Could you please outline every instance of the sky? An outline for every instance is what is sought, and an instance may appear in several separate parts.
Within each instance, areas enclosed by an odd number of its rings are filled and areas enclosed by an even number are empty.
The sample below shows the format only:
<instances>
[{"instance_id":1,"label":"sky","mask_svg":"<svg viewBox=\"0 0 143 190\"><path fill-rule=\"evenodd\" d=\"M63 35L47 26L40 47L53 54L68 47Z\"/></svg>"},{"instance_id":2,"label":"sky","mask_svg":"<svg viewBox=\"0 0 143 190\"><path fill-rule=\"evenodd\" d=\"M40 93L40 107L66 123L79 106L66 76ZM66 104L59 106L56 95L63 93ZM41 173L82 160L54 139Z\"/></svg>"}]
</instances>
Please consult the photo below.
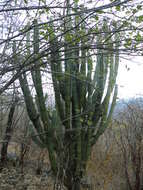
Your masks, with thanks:
<instances>
[{"instance_id":1,"label":"sky","mask_svg":"<svg viewBox=\"0 0 143 190\"><path fill-rule=\"evenodd\" d=\"M127 59L125 59L121 58L119 68L117 79L117 83L119 88L118 94L118 98L129 98L134 97L143 96L143 57L139 56L141 57L134 56L136 57L130 57Z\"/></svg>"}]
</instances>

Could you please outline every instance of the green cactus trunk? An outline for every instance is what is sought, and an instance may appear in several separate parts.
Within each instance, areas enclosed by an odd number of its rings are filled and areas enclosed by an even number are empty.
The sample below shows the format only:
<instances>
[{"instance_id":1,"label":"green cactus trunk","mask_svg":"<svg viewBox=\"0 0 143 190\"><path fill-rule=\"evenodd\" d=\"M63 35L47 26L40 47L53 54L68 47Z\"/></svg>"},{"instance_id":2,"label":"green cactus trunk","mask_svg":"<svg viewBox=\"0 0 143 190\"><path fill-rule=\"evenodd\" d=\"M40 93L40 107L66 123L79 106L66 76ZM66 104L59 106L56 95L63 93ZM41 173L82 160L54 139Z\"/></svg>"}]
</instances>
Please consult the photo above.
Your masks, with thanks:
<instances>
[{"instance_id":1,"label":"green cactus trunk","mask_svg":"<svg viewBox=\"0 0 143 190\"><path fill-rule=\"evenodd\" d=\"M87 162L89 159L92 147L103 133L109 124L116 100L117 92L116 79L119 60L118 50L115 55L103 49L107 49L108 45L102 45L102 42L105 40L110 29L105 20L102 29L106 35L102 34L96 37L97 48L99 45L99 50L97 50L96 61L94 62L91 56L89 48L85 48L88 42L86 27L78 16L72 17L65 17L64 34L62 37L64 42L63 54L60 53L60 44L54 24L50 24L47 29L48 33L49 47L49 51L50 57L47 58L51 70L51 74L53 83L53 87L55 95L55 109L48 111L46 105L42 83L42 75L39 67L36 66L39 62L35 62L35 69L31 71L33 83L36 93L36 101L34 101L28 86L28 81L25 74L19 77L21 88L23 92L28 113L34 127L31 127L31 133L34 142L42 148L47 148L49 152L49 158L54 176L70 190L80 190L80 181L86 171ZM39 30L36 19L34 22L34 36L33 53L36 57L39 53ZM109 39L106 43L112 44L118 37L116 36ZM117 50L119 45L117 42L115 45L110 45L110 48L116 47ZM67 2L67 16L69 13L69 2ZM81 37L76 35L81 33ZM30 39L29 34L26 39ZM28 49L27 54L31 51Z\"/></svg>"}]
</instances>

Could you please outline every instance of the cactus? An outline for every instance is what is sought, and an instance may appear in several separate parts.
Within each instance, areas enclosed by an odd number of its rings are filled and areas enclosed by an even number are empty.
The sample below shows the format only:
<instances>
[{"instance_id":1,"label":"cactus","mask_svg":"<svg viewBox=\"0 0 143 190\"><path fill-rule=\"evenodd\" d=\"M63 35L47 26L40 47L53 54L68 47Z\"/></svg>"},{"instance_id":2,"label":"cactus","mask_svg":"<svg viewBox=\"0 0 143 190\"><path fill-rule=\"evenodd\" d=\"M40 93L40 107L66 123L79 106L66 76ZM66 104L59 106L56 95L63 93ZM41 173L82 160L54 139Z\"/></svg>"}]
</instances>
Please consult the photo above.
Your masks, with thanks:
<instances>
[{"instance_id":1,"label":"cactus","mask_svg":"<svg viewBox=\"0 0 143 190\"><path fill-rule=\"evenodd\" d=\"M90 155L93 146L101 135L102 135L109 124L116 100L117 92L116 79L119 60L118 50L114 56L114 54L104 49L116 47L117 50L119 45L117 42L114 46L112 41L115 40L119 37L115 35L114 39L110 38L106 43L110 45L102 45L102 41L107 38L106 33L110 31L107 21L104 21L102 29L105 33L97 36L96 39L97 47L100 47L97 51L96 61L95 63L90 55L90 50L84 47L87 45L87 41L86 37L76 38L76 36L81 30L83 34L87 34L86 28L83 22L80 24L80 18L75 15L75 23L69 17L65 17L64 36L63 35L64 44L64 56L61 55L59 49L59 41L53 24L48 25L48 35L50 47L50 59L49 59L54 91L55 95L55 110L47 111L42 84L42 77L40 67L36 67L39 63L35 62L35 69L31 71L32 78L36 94L36 101L34 101L29 88L26 73L19 77L21 88L23 92L28 113L34 127L31 130L32 137L36 144L43 148L47 148L49 152L49 157L53 173L58 179L62 181L67 188L76 190L80 189L80 180L86 171L86 165ZM39 52L39 30L36 19L34 22L34 37L33 52L36 57ZM69 30L74 24L79 27L74 27L74 30ZM69 14L68 4L67 6L67 14Z\"/></svg>"}]
</instances>

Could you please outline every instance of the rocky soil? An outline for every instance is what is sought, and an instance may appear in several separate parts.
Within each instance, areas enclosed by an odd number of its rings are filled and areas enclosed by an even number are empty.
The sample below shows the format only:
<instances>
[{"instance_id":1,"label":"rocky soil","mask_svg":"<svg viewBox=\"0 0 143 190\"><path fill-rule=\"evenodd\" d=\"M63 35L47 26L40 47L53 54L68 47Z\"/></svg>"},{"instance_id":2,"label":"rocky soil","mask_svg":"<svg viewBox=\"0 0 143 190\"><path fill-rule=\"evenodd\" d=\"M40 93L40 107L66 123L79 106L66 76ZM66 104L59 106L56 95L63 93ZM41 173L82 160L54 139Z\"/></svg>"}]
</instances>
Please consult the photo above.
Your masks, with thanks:
<instances>
[{"instance_id":1,"label":"rocky soil","mask_svg":"<svg viewBox=\"0 0 143 190\"><path fill-rule=\"evenodd\" d=\"M28 168L24 169L24 171L22 174L20 168L18 168L10 166L10 167L3 168L1 172L0 173L0 190L48 190L52 189L52 179L46 172L42 172L40 175L36 175L35 171L32 170L34 169Z\"/></svg>"}]
</instances>

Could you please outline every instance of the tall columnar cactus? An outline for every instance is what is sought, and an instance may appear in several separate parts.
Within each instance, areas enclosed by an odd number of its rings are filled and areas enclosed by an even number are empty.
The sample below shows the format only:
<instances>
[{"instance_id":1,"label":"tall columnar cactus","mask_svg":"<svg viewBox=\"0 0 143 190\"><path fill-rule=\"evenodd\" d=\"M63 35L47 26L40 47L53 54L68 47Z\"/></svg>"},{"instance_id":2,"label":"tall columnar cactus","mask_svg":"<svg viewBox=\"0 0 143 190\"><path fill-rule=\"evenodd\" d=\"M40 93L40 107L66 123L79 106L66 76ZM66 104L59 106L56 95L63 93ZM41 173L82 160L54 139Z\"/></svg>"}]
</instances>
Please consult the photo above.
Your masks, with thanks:
<instances>
[{"instance_id":1,"label":"tall columnar cactus","mask_svg":"<svg viewBox=\"0 0 143 190\"><path fill-rule=\"evenodd\" d=\"M33 139L39 146L48 148L49 156L53 173L69 190L80 190L80 181L86 170L86 166L91 152L92 147L103 133L107 127L111 117L115 103L117 94L116 78L117 74L119 59L118 51L114 54L107 50L113 48L118 49L119 44L117 42L114 46L112 41L117 39L117 36L111 38L107 40L107 32L111 31L106 21L104 21L102 34L96 37L97 51L96 59L95 63L90 55L89 44L86 37L87 32L83 22L79 25L80 21L79 16L75 16L74 21L66 17L64 28L63 45L62 50L64 53L60 54L60 48L61 46L53 24L48 25L48 33L50 48L50 57L47 58L50 63L51 72L55 97L55 109L51 111L47 111L42 84L42 76L38 62L35 62L35 69L31 71L32 78L36 94L36 101L33 100L25 73L19 79L24 96L29 116L33 124L34 128L31 128ZM39 31L36 19L34 22L34 37L33 52L36 57L39 52ZM76 38L76 35L82 33L84 36ZM69 14L68 4L67 6L67 14ZM105 40L107 45L101 43ZM29 54L30 50L27 51Z\"/></svg>"}]
</instances>

